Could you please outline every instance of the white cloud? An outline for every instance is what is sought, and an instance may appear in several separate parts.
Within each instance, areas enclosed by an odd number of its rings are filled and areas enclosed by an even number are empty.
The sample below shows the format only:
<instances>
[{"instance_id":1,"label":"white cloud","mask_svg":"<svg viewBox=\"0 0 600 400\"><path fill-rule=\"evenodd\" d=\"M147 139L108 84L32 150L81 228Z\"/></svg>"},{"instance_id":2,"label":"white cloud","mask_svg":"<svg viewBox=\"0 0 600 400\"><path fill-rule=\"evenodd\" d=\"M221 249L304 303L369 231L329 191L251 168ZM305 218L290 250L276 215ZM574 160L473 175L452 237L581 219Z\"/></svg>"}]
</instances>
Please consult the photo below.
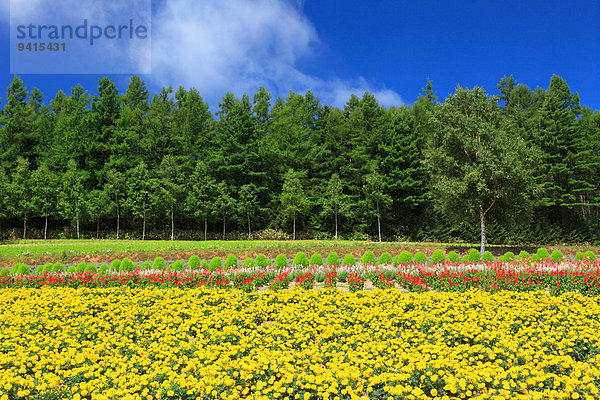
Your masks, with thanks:
<instances>
[{"instance_id":1,"label":"white cloud","mask_svg":"<svg viewBox=\"0 0 600 400\"><path fill-rule=\"evenodd\" d=\"M403 104L401 97L393 90L371 86L363 77L350 81L337 78L327 79L305 74L297 68L298 60L305 56L310 56L319 39L315 28L302 13L303 0L202 0L169 0L153 15L153 29L152 74L150 79L160 86L179 85L197 88L212 104L228 91L253 93L262 85L268 88L273 94L285 96L290 89L299 92L311 90L325 103L343 106L353 92L360 97L364 91L371 91L384 106Z\"/></svg>"}]
</instances>

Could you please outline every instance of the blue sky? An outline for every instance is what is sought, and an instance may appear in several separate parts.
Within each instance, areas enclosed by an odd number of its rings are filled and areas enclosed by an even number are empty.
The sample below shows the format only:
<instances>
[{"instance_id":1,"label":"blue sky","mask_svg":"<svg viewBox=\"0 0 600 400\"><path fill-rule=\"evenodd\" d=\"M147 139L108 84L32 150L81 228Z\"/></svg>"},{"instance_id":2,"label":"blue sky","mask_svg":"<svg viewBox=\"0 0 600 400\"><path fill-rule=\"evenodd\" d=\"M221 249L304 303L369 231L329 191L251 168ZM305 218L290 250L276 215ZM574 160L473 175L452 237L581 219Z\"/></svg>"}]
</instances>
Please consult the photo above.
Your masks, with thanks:
<instances>
[{"instance_id":1,"label":"blue sky","mask_svg":"<svg viewBox=\"0 0 600 400\"><path fill-rule=\"evenodd\" d=\"M538 86L546 88L553 73L562 76L573 90L579 93L583 104L600 110L600 2L528 1L435 1L390 1L240 0L228 2L221 0L152 0L152 74L142 75L152 94L167 85L197 88L214 111L221 97L228 91L254 93L262 84L275 96L285 96L288 90L303 92L310 89L325 103L342 106L351 93L373 92L383 105L413 104L429 76L440 99L444 99L458 85L469 87L479 85L492 94L497 93L496 85L503 76L514 75L515 79L533 88ZM59 88L67 92L78 82L94 95L100 75L26 75L22 77L28 89L38 86L50 100ZM0 15L0 97L5 105L5 89L12 79L9 66L10 38L8 0L0 0L4 3ZM123 91L130 75L109 75ZM12 0L38 4L42 11L49 0Z\"/></svg>"}]
</instances>

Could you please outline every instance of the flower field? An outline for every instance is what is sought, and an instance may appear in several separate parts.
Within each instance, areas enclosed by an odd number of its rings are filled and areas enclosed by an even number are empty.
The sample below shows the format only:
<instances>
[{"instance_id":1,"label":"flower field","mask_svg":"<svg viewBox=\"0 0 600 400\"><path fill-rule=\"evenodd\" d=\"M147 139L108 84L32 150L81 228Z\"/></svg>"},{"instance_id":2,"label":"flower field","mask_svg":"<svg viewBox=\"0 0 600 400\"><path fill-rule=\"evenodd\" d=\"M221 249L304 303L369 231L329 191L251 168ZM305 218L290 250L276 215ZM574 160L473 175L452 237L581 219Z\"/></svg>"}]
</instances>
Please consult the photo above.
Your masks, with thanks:
<instances>
[{"instance_id":1,"label":"flower field","mask_svg":"<svg viewBox=\"0 0 600 400\"><path fill-rule=\"evenodd\" d=\"M600 342L598 338L600 307L596 298L573 293L553 297L541 291L528 293L469 291L462 293L426 293L402 294L398 289L352 293L335 290L293 290L250 293L238 290L196 288L188 290L126 287L82 289L41 287L0 290L3 311L0 317L0 398L72 399L364 399L499 399L598 398L600 379Z\"/></svg>"},{"instance_id":2,"label":"flower field","mask_svg":"<svg viewBox=\"0 0 600 400\"><path fill-rule=\"evenodd\" d=\"M356 265L321 265L281 267L274 266L260 267L243 267L211 270L186 266L181 261L177 269L167 265L161 269L152 268L148 262L148 269L141 269L130 264L131 268L119 270L85 270L85 263L78 270L53 272L49 270L39 270L35 273L20 273L0 275L0 288L80 287L95 288L120 287L142 288L151 286L161 288L173 287L188 288L202 287L213 288L235 288L250 292L268 289L279 290L295 286L311 289L320 284L324 287L336 287L338 283L352 291L363 290L366 281L376 288L383 289L396 287L412 292L434 291L439 292L463 292L474 288L490 292L505 290L521 292L542 290L556 296L566 292L577 292L591 296L600 295L600 262L587 260L555 262L548 260L537 262L527 261L459 263L446 261L438 264L409 263L405 264Z\"/></svg>"}]
</instances>

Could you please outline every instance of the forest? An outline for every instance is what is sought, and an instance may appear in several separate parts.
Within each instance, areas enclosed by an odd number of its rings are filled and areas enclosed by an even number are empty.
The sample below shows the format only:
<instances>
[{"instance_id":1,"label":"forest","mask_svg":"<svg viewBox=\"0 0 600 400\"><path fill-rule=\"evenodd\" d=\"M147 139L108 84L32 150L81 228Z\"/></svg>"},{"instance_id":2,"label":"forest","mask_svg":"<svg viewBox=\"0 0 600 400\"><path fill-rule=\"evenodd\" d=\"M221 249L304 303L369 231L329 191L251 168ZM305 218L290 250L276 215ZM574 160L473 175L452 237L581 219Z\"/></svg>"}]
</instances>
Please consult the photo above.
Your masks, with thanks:
<instances>
[{"instance_id":1,"label":"forest","mask_svg":"<svg viewBox=\"0 0 600 400\"><path fill-rule=\"evenodd\" d=\"M0 105L0 230L2 239L45 238L232 239L285 239L332 238L412 241L477 242L484 235L489 243L504 244L600 243L600 113L581 104L579 97L560 76L552 76L547 87L532 89L510 77L500 79L495 97L480 88L460 88L445 99L438 99L430 81L413 105L383 107L372 94L352 95L342 108L322 104L312 91L301 94L290 91L286 97L273 98L265 88L240 97L228 92L212 111L197 89L165 88L151 97L145 82L135 74L122 94L108 77L101 78L95 94L78 85L49 99L37 88L28 91L23 80L16 75Z\"/></svg>"}]
</instances>

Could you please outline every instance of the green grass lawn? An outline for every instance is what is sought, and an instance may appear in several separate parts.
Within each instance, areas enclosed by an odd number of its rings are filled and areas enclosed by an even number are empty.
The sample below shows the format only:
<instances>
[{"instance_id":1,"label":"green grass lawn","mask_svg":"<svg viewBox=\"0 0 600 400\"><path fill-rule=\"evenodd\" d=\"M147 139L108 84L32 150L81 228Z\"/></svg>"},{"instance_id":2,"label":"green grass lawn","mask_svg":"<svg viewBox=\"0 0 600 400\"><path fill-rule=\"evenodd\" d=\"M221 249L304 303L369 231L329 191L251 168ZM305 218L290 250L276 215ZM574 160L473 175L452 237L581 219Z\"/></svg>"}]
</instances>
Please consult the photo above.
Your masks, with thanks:
<instances>
[{"instance_id":1,"label":"green grass lawn","mask_svg":"<svg viewBox=\"0 0 600 400\"><path fill-rule=\"evenodd\" d=\"M297 241L152 241L130 240L20 240L12 242L7 242L0 245L0 262L36 260L41 258L67 261L75 257L88 256L101 256L106 259L112 255L143 254L198 252L212 252L236 254L249 251L270 253L279 252L296 252L301 251L309 253L334 251L338 249L357 250L367 248L375 250L408 247L470 246L466 244L415 243L385 242L317 240Z\"/></svg>"},{"instance_id":2,"label":"green grass lawn","mask_svg":"<svg viewBox=\"0 0 600 400\"><path fill-rule=\"evenodd\" d=\"M458 247L466 249L471 248L479 248L478 244L455 243L399 242L381 242L328 240L284 241L152 241L130 240L88 240L22 240L0 244L0 265L10 265L18 261L33 264L51 261L72 262L85 257L94 257L104 261L117 257L151 258L157 255L171 254L175 259L179 254L183 259L183 253L191 252L207 256L233 254L237 256L263 253L274 257L277 253L285 253L289 255L302 251L309 255L319 253L324 257L331 251L337 251L341 258L346 252L359 256L366 250L372 250L376 253L387 251L395 255L403 248L414 248L414 252L434 247ZM598 254L598 247L573 247L573 252L580 250L591 250ZM494 248L493 244L487 247Z\"/></svg>"}]
</instances>

